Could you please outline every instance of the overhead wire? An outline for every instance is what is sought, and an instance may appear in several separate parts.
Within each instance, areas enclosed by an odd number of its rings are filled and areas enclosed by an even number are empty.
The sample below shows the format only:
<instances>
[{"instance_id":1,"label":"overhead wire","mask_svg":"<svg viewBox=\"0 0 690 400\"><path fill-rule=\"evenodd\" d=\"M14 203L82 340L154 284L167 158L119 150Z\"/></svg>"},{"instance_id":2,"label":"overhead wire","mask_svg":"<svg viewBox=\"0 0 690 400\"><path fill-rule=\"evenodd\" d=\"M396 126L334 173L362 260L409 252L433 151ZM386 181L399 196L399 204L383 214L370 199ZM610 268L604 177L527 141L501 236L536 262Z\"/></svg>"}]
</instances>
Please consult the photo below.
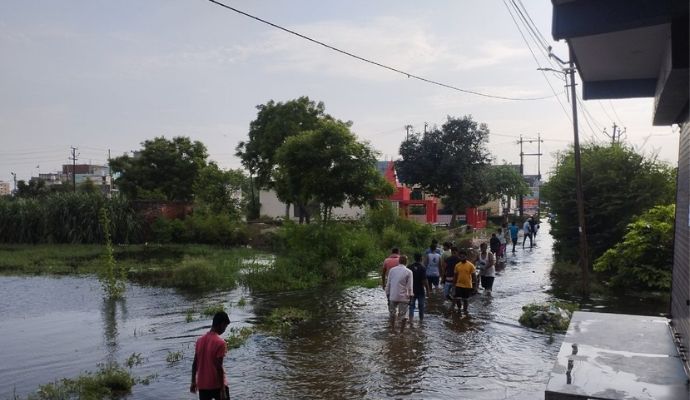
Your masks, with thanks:
<instances>
[{"instance_id":1,"label":"overhead wire","mask_svg":"<svg viewBox=\"0 0 690 400\"><path fill-rule=\"evenodd\" d=\"M506 0L503 0L503 3L507 10L516 27L533 58L538 67L538 68L542 68L540 63L537 58L529 43L512 12ZM559 96L556 92L544 71L540 70L549 87L554 94L554 96L557 100L569 121L572 121L570 114L568 113Z\"/></svg>"},{"instance_id":2,"label":"overhead wire","mask_svg":"<svg viewBox=\"0 0 690 400\"><path fill-rule=\"evenodd\" d=\"M298 37L336 52L358 60L420 81L453 90L483 97L503 100L518 101L531 101L547 99L558 95L551 96L535 97L514 97L489 94L473 90L462 88L427 78L393 67L384 64L355 54L297 32L243 11L216 0L207 0L210 2L224 8L255 20Z\"/></svg>"}]
</instances>

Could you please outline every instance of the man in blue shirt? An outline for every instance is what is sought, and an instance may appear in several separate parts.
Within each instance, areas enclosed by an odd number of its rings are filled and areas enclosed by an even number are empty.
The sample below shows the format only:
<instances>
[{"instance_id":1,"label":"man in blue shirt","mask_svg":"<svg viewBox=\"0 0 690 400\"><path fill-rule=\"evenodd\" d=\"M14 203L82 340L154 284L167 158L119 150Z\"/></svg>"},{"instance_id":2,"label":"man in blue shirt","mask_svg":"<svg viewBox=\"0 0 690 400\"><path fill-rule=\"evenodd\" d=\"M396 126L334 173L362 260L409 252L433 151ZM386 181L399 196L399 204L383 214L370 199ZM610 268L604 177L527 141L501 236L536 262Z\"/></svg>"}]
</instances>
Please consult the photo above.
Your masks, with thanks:
<instances>
[{"instance_id":1,"label":"man in blue shirt","mask_svg":"<svg viewBox=\"0 0 690 400\"><path fill-rule=\"evenodd\" d=\"M519 227L515 224L514 220L509 228L512 244L512 253L515 253L515 247L518 241L518 237Z\"/></svg>"}]
</instances>

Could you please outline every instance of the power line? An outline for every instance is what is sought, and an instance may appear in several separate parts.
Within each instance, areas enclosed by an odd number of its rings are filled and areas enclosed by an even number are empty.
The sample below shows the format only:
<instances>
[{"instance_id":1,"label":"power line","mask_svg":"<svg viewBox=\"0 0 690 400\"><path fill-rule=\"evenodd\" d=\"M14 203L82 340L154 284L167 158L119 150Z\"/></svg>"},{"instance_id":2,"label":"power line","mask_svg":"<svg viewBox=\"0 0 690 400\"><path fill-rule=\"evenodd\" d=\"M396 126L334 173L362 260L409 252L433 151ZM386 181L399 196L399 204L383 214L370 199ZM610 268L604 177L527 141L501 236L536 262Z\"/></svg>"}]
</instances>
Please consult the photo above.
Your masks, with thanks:
<instances>
[{"instance_id":1,"label":"power line","mask_svg":"<svg viewBox=\"0 0 690 400\"><path fill-rule=\"evenodd\" d=\"M623 125L625 124L623 122L618 115L614 106L611 100L608 101L611 108L619 123Z\"/></svg>"},{"instance_id":2,"label":"power line","mask_svg":"<svg viewBox=\"0 0 690 400\"><path fill-rule=\"evenodd\" d=\"M547 99L555 96L550 96L526 98L513 97L494 95L484 93L472 90L460 88L455 86L430 79L383 64L379 62L368 59L338 48L289 29L255 16L223 3L215 0L208 0L208 1L224 8L245 16L278 29L329 49L342 54L356 59L405 76L411 78L427 83L439 86L461 92L489 98L514 101L530 101Z\"/></svg>"},{"instance_id":3,"label":"power line","mask_svg":"<svg viewBox=\"0 0 690 400\"><path fill-rule=\"evenodd\" d=\"M502 1L512 19L522 38L533 58L538 67L538 68L542 68L536 56L532 50L530 45L522 31L517 21L505 0ZM541 73L561 107L561 108L569 121L572 121L570 116L565 108L565 107L559 97L545 73L545 72L540 70Z\"/></svg>"},{"instance_id":4,"label":"power line","mask_svg":"<svg viewBox=\"0 0 690 400\"><path fill-rule=\"evenodd\" d=\"M548 50L549 45L549 41L543 36L538 28L532 19L524 5L521 0L517 0L520 5L524 11L526 16L530 19L529 20L542 40L542 43L546 45L546 49Z\"/></svg>"}]
</instances>

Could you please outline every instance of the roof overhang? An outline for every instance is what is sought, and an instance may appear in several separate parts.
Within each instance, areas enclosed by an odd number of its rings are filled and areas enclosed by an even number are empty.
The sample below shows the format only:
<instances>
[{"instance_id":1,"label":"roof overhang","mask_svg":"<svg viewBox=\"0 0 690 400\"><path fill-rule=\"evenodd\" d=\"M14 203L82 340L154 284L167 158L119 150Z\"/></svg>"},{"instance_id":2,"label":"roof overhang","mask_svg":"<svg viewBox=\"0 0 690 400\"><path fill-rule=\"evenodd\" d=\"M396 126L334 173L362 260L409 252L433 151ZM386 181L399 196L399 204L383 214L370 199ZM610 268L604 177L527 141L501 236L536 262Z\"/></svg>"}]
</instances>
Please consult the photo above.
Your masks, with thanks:
<instances>
[{"instance_id":1,"label":"roof overhang","mask_svg":"<svg viewBox=\"0 0 690 400\"><path fill-rule=\"evenodd\" d=\"M565 39L574 53L576 65L583 83L583 96L584 100L644 97L655 97L654 123L659 126L677 122L683 113L687 112L689 78L688 61L688 0L552 0L554 9L552 33L555 40Z\"/></svg>"}]
</instances>

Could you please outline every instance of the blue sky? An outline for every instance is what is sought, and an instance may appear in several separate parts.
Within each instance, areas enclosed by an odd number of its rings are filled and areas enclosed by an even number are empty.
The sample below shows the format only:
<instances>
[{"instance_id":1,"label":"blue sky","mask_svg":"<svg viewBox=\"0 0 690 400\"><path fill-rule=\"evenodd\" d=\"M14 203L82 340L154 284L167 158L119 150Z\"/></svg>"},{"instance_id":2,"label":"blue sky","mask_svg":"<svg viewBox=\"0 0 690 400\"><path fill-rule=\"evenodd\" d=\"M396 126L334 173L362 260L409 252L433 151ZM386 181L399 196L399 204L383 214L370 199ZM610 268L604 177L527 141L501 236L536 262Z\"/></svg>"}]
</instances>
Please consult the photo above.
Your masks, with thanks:
<instances>
[{"instance_id":1,"label":"blue sky","mask_svg":"<svg viewBox=\"0 0 690 400\"><path fill-rule=\"evenodd\" d=\"M327 112L340 119L353 121L353 131L389 159L395 157L408 123L421 132L425 123L442 124L446 117L470 114L491 129L490 149L498 161L519 162L518 136L543 135L541 173L546 174L553 165L554 153L566 149L573 137L569 104L564 93L559 95L565 111L555 98L536 101L508 101L483 98L420 82L338 54L202 0L43 1L0 2L0 180L9 181L13 170L19 179L57 170L68 161L71 145L79 148L79 162L105 163L108 148L114 156L139 148L142 141L158 136L189 136L206 144L211 158L226 168L240 167L233 148L246 137L249 122L256 116L256 106L269 100L284 101L305 95L325 103ZM564 83L554 74L541 75L502 0L450 1L242 1L227 1L229 5L366 58L457 87L510 97L535 97L553 95L545 79L561 94ZM675 164L677 160L677 128L651 126L653 99L586 101L587 117L580 116L582 140L606 140L600 129L615 122L628 128L625 140L642 151ZM533 21L563 59L567 53L564 43L554 43L550 36L551 4L549 0L522 0ZM536 157L527 157L526 173L537 173ZM550 65L532 43L540 67ZM525 146L525 153L536 153L536 147Z\"/></svg>"}]
</instances>

